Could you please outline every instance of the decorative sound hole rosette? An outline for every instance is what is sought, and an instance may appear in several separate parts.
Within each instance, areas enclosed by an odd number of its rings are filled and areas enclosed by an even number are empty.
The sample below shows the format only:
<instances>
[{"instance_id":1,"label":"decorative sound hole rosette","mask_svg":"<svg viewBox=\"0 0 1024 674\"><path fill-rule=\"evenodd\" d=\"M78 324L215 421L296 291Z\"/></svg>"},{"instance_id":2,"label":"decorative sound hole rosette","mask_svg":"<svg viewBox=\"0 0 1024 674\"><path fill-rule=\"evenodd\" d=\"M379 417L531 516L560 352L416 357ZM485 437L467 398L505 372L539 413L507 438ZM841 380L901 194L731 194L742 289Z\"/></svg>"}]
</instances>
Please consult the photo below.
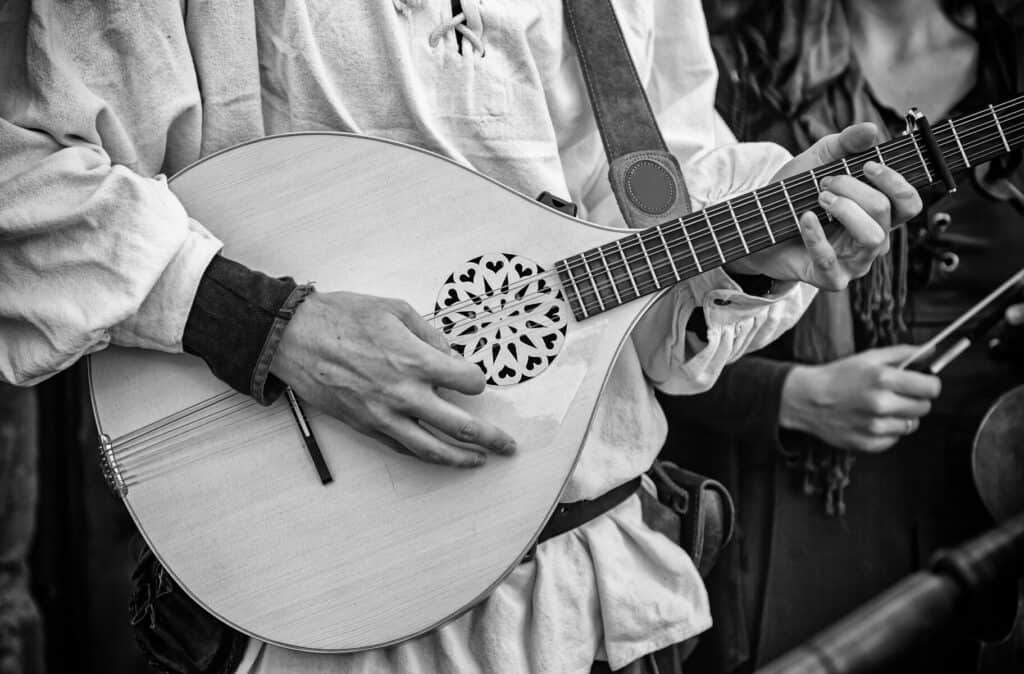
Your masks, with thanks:
<instances>
[{"instance_id":1,"label":"decorative sound hole rosette","mask_svg":"<svg viewBox=\"0 0 1024 674\"><path fill-rule=\"evenodd\" d=\"M440 290L435 308L435 326L442 330L454 350L479 367L492 385L510 385L527 381L544 371L562 349L567 329L568 307L559 289L536 263L519 255L499 253L482 255L467 262L448 277Z\"/></svg>"}]
</instances>

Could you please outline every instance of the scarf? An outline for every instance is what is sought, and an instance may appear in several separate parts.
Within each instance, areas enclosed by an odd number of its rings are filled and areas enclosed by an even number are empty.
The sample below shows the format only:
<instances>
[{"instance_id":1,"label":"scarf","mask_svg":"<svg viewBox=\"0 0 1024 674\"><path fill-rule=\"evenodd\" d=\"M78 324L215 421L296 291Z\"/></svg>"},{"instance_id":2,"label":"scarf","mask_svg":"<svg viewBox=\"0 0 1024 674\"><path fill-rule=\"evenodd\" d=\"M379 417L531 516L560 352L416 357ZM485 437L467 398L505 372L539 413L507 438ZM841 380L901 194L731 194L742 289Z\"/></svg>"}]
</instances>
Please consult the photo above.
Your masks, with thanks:
<instances>
[{"instance_id":1,"label":"scarf","mask_svg":"<svg viewBox=\"0 0 1024 674\"><path fill-rule=\"evenodd\" d=\"M894 116L874 99L855 58L848 26L840 1L834 0L783 0L762 29L749 22L737 32L717 37L715 47L721 60L733 61L734 67L722 69L732 74L731 83L740 93L719 95L718 105L741 139L775 140L797 154L821 138L856 122L874 122L884 136L891 136ZM820 293L793 330L793 359L801 363L820 364L846 357L860 350L894 344L907 329L902 318L907 296L906 228L894 230L890 254L878 257L867 275L852 282L846 291ZM828 515L845 514L844 494L855 459L851 452L833 447L807 436L788 442L785 458L789 467L802 473L805 493L823 495ZM750 106L751 99L761 104Z\"/></svg>"}]
</instances>

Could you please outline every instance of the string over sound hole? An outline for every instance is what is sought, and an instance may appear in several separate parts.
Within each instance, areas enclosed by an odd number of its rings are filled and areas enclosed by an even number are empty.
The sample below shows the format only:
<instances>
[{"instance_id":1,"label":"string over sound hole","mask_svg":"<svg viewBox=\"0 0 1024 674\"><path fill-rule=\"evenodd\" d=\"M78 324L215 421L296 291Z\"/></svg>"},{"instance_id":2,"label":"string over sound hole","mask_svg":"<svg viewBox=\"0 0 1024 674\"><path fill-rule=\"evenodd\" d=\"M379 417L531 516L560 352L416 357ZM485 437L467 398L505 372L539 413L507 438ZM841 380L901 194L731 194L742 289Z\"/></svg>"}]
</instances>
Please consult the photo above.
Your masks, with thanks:
<instances>
[{"instance_id":1,"label":"string over sound hole","mask_svg":"<svg viewBox=\"0 0 1024 674\"><path fill-rule=\"evenodd\" d=\"M529 259L510 253L491 253L470 260L450 275L440 289L435 307L435 326L442 330L454 350L482 369L490 385L512 385L531 379L545 370L562 349L567 329L568 307L557 284L557 278Z\"/></svg>"}]
</instances>

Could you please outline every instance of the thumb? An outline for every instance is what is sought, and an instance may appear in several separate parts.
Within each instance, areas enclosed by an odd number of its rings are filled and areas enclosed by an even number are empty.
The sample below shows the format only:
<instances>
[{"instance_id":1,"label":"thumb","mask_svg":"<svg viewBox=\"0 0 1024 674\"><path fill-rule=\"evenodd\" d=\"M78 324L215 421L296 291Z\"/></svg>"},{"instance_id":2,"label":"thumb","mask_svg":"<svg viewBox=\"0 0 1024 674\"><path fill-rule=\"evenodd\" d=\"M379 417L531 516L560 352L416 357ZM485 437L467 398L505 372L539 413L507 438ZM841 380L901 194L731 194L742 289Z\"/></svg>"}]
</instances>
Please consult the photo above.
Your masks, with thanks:
<instances>
[{"instance_id":1,"label":"thumb","mask_svg":"<svg viewBox=\"0 0 1024 674\"><path fill-rule=\"evenodd\" d=\"M785 168L786 177L832 162L848 155L863 151L871 148L879 141L878 127L872 123L859 123L846 127L842 132L827 135L820 139L809 148L792 160Z\"/></svg>"},{"instance_id":2,"label":"thumb","mask_svg":"<svg viewBox=\"0 0 1024 674\"><path fill-rule=\"evenodd\" d=\"M874 146L879 140L878 127L872 123L859 123L848 126L838 134L832 134L822 139L814 145L819 147L819 158L822 163L827 163L848 155L867 150Z\"/></svg>"},{"instance_id":3,"label":"thumb","mask_svg":"<svg viewBox=\"0 0 1024 674\"><path fill-rule=\"evenodd\" d=\"M904 344L872 349L861 354L867 361L879 364L898 365L919 351L921 347L914 345ZM927 352L921 354L922 356L927 355Z\"/></svg>"}]
</instances>

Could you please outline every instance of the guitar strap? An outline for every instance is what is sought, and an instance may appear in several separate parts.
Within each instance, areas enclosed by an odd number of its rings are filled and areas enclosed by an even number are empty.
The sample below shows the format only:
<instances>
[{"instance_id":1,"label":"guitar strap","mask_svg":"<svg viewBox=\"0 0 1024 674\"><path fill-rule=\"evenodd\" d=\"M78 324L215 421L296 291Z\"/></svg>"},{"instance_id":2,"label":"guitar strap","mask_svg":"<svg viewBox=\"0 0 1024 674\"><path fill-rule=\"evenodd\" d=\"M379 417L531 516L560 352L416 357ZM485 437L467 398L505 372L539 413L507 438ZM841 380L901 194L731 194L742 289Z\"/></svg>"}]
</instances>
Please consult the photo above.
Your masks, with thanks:
<instances>
[{"instance_id":1,"label":"guitar strap","mask_svg":"<svg viewBox=\"0 0 1024 674\"><path fill-rule=\"evenodd\" d=\"M631 228L646 228L689 213L691 209L687 188L678 162L667 148L634 65L610 0L564 0L566 28L576 45L583 76L610 167L609 179L623 217Z\"/></svg>"},{"instance_id":2,"label":"guitar strap","mask_svg":"<svg viewBox=\"0 0 1024 674\"><path fill-rule=\"evenodd\" d=\"M621 213L630 228L647 228L685 215L691 211L689 195L679 163L667 148L634 65L610 0L564 0L565 21L570 35L575 43L588 93L609 164L609 179ZM690 555L702 576L706 576L731 538L735 522L734 507L728 491L719 482L664 461L657 461L650 474L658 490L658 499L652 498L644 488L639 490L645 523L679 543ZM593 509L564 503L560 508L569 528L599 514ZM553 517L540 538L557 523ZM603 497L584 504L601 502Z\"/></svg>"}]
</instances>

